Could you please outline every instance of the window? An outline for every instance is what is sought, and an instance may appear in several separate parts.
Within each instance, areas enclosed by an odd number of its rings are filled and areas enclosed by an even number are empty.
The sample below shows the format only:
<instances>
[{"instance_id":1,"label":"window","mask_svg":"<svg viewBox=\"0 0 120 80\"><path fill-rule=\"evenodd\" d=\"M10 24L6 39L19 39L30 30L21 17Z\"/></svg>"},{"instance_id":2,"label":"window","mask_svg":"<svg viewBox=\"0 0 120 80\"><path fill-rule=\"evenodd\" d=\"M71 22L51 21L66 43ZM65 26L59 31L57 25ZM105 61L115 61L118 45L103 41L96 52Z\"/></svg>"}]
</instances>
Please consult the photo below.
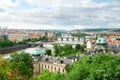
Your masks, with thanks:
<instances>
[{"instance_id":1,"label":"window","mask_svg":"<svg viewBox=\"0 0 120 80\"><path fill-rule=\"evenodd\" d=\"M54 70L56 71L56 66Z\"/></svg>"},{"instance_id":2,"label":"window","mask_svg":"<svg viewBox=\"0 0 120 80\"><path fill-rule=\"evenodd\" d=\"M58 69L59 71L60 73L60 68Z\"/></svg>"},{"instance_id":3,"label":"window","mask_svg":"<svg viewBox=\"0 0 120 80\"><path fill-rule=\"evenodd\" d=\"M64 70L63 68L63 72L64 74Z\"/></svg>"},{"instance_id":4,"label":"window","mask_svg":"<svg viewBox=\"0 0 120 80\"><path fill-rule=\"evenodd\" d=\"M46 64L45 67L46 69Z\"/></svg>"},{"instance_id":5,"label":"window","mask_svg":"<svg viewBox=\"0 0 120 80\"><path fill-rule=\"evenodd\" d=\"M49 66L48 64L48 68L49 70Z\"/></svg>"},{"instance_id":6,"label":"window","mask_svg":"<svg viewBox=\"0 0 120 80\"><path fill-rule=\"evenodd\" d=\"M53 66L51 66L51 72L53 72Z\"/></svg>"}]
</instances>

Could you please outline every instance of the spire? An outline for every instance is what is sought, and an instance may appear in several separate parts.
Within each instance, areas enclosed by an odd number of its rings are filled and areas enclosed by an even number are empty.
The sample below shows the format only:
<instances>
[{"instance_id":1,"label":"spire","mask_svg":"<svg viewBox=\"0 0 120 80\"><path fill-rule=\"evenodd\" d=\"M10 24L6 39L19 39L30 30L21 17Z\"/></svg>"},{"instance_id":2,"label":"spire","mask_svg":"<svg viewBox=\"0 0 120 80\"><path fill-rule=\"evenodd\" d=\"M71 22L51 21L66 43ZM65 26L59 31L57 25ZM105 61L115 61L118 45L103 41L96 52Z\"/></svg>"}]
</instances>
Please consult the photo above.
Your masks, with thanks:
<instances>
[{"instance_id":1,"label":"spire","mask_svg":"<svg viewBox=\"0 0 120 80\"><path fill-rule=\"evenodd\" d=\"M46 29L45 36L48 36L48 33Z\"/></svg>"}]
</instances>

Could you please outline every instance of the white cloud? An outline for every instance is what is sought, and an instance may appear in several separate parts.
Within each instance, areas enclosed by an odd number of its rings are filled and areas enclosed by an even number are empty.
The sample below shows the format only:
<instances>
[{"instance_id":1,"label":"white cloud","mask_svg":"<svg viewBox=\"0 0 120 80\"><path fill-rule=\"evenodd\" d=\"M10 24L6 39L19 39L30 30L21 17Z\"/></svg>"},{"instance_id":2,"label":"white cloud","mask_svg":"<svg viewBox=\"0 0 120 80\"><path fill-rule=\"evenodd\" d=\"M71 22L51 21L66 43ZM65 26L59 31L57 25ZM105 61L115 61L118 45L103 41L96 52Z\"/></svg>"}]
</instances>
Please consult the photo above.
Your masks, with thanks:
<instances>
[{"instance_id":1,"label":"white cloud","mask_svg":"<svg viewBox=\"0 0 120 80\"><path fill-rule=\"evenodd\" d=\"M1 8L5 10L11 10L11 7L13 9L17 6L19 5L19 0L16 0L16 2L12 2L11 0L2 0L4 1L0 1L0 8Z\"/></svg>"},{"instance_id":2,"label":"white cloud","mask_svg":"<svg viewBox=\"0 0 120 80\"><path fill-rule=\"evenodd\" d=\"M97 3L91 0L27 0L28 4L25 5L29 5L36 6L32 9L24 10L19 9L20 5L21 2L22 4L22 0L18 0L15 2L11 2L11 0L4 0L8 3L5 3L3 0L0 4L0 26L7 26L11 28L27 28L52 29L70 29L68 30L75 29L88 28L93 27L91 28L104 27L113 27L115 26L110 24L115 24L117 25L119 23L120 19L119 14L120 16L120 6L119 8L120 3L118 2L111 2Z\"/></svg>"},{"instance_id":3,"label":"white cloud","mask_svg":"<svg viewBox=\"0 0 120 80\"><path fill-rule=\"evenodd\" d=\"M27 0L29 4L30 3L32 5L37 5L39 7L102 7L107 5L104 3L100 3L98 4L91 0Z\"/></svg>"}]
</instances>

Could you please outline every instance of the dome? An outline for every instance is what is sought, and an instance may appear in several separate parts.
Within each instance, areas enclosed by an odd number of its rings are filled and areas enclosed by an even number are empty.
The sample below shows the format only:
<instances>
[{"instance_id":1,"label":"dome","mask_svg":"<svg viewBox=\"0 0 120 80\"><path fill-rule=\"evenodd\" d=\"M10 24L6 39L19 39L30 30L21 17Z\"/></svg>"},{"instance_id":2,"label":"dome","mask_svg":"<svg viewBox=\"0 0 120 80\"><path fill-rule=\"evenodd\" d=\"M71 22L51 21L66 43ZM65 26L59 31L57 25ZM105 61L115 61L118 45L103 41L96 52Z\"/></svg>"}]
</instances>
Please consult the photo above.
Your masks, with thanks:
<instances>
[{"instance_id":1,"label":"dome","mask_svg":"<svg viewBox=\"0 0 120 80\"><path fill-rule=\"evenodd\" d=\"M106 40L103 38L98 38L96 41L97 44L107 44L107 40Z\"/></svg>"},{"instance_id":2,"label":"dome","mask_svg":"<svg viewBox=\"0 0 120 80\"><path fill-rule=\"evenodd\" d=\"M47 52L44 50L37 50L31 55L38 55L45 54Z\"/></svg>"}]
</instances>

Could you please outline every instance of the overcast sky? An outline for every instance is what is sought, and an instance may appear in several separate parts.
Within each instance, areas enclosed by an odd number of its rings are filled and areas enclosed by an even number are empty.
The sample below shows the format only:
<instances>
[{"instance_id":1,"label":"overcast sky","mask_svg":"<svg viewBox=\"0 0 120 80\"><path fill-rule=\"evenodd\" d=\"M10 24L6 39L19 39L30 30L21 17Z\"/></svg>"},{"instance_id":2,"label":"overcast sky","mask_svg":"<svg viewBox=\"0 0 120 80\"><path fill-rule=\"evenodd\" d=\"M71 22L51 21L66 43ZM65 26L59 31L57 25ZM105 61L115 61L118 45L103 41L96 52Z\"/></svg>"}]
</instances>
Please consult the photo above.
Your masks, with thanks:
<instances>
[{"instance_id":1,"label":"overcast sky","mask_svg":"<svg viewBox=\"0 0 120 80\"><path fill-rule=\"evenodd\" d=\"M74 29L93 28L120 28L120 0L1 0L0 3L0 26L4 27L7 26L9 27L7 28L20 29L61 29L70 30Z\"/></svg>"}]
</instances>

